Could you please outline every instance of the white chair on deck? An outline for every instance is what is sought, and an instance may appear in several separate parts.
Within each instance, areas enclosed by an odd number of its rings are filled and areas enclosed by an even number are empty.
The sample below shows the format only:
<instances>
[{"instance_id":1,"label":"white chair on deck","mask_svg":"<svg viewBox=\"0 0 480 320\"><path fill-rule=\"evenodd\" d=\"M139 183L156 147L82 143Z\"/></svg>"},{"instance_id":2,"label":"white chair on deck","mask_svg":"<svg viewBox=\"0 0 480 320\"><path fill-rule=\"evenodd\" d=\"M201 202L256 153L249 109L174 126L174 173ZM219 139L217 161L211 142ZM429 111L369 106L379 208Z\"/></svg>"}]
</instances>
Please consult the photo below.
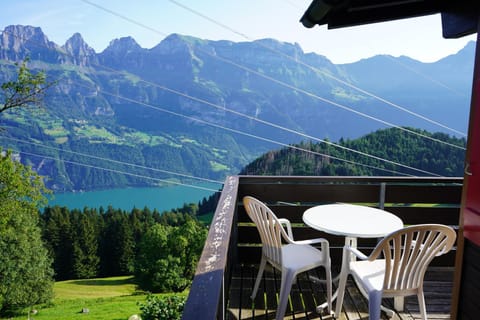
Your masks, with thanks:
<instances>
[{"instance_id":1,"label":"white chair on deck","mask_svg":"<svg viewBox=\"0 0 480 320\"><path fill-rule=\"evenodd\" d=\"M437 224L425 224L406 227L390 234L382 240L368 257L355 248L345 245L343 252L343 258L335 314L340 315L348 275L351 274L368 295L369 305L369 320L375 320L380 319L382 297L402 297L412 295L417 295L422 320L427 320L425 302L423 290L423 281L426 270L432 259L450 251L456 239L456 233L451 227ZM403 299L395 301L395 308L400 311L404 305L397 305L400 300L403 304ZM357 262L356 258L362 259Z\"/></svg>"},{"instance_id":2,"label":"white chair on deck","mask_svg":"<svg viewBox=\"0 0 480 320\"><path fill-rule=\"evenodd\" d=\"M290 223L287 219L280 219L262 202L250 196L243 197L243 202L247 213L258 229L262 243L262 256L258 274L255 283L251 298L254 299L258 290L265 267L267 262L277 269L281 271L281 286L278 305L276 313L276 320L283 319L287 306L289 294L296 277L299 273L316 268L321 266L325 268L326 277L327 293L328 312L331 313L332 303L332 293L331 264L329 250L329 244L327 240L322 238L300 241L293 241L292 231ZM321 244L321 250L310 245L317 244ZM283 226L283 224L288 228L286 232ZM282 243L282 238L286 243Z\"/></svg>"}]
</instances>

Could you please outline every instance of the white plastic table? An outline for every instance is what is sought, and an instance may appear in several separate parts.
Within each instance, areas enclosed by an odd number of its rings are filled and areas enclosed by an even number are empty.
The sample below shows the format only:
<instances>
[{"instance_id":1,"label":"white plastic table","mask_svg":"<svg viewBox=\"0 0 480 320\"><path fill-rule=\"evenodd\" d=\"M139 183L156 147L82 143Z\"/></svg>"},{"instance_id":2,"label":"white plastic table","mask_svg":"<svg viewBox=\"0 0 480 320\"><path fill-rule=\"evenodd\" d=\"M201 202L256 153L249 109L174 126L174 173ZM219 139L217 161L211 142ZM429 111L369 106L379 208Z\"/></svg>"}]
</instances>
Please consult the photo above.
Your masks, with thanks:
<instances>
[{"instance_id":1,"label":"white plastic table","mask_svg":"<svg viewBox=\"0 0 480 320\"><path fill-rule=\"evenodd\" d=\"M357 247L357 238L382 238L390 233L403 228L404 225L401 219L389 212L379 209L371 207L348 204L336 203L316 206L306 210L303 215L303 220L306 225L316 230L345 237L345 244L353 247ZM319 312L326 307L326 302L317 308ZM338 292L336 291L332 298L336 299ZM391 313L388 309L384 310Z\"/></svg>"},{"instance_id":2,"label":"white plastic table","mask_svg":"<svg viewBox=\"0 0 480 320\"><path fill-rule=\"evenodd\" d=\"M303 215L303 219L304 223L314 229L335 235L344 236L346 240L346 245L356 246L356 238L381 238L392 232L403 228L403 223L401 219L394 215L386 211L371 207L357 205L336 203L336 204L319 205L306 210Z\"/></svg>"}]
</instances>

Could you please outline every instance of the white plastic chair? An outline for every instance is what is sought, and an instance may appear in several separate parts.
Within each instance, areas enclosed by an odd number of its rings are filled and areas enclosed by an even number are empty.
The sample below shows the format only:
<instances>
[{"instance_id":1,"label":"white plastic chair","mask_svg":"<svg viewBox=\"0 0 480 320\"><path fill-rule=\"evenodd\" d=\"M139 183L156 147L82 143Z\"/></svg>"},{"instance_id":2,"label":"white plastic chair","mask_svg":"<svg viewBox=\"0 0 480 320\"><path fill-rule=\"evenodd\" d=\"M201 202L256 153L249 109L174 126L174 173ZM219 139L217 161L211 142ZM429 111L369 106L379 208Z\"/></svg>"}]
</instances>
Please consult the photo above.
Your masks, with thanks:
<instances>
[{"instance_id":1,"label":"white plastic chair","mask_svg":"<svg viewBox=\"0 0 480 320\"><path fill-rule=\"evenodd\" d=\"M254 299L257 293L267 261L274 267L281 271L281 286L279 300L276 315L276 320L283 319L286 310L289 294L296 277L299 273L316 268L321 266L325 268L326 278L328 312L331 313L332 307L332 294L331 263L329 251L329 244L327 240L322 238L300 241L294 241L290 222L286 219L280 219L263 203L257 199L250 196L243 197L243 202L247 213L255 224L259 232L262 243L262 256L258 273L255 283L251 298ZM320 243L321 245L321 250L310 245ZM287 242L282 244L282 238ZM283 226L284 224L287 229L287 233Z\"/></svg>"},{"instance_id":2,"label":"white plastic chair","mask_svg":"<svg viewBox=\"0 0 480 320\"><path fill-rule=\"evenodd\" d=\"M417 295L422 320L427 320L425 301L423 290L423 281L426 270L432 259L450 251L456 239L456 233L451 227L437 224L422 224L409 226L392 233L381 240L373 251L368 257L354 247L344 246L342 266L339 284L336 308L336 315L340 314L348 275L351 274L368 295L369 305L369 320L376 320L380 319L382 297L402 297L412 295ZM395 308L400 311L403 307L403 298L395 301ZM356 258L362 259L357 262Z\"/></svg>"}]
</instances>

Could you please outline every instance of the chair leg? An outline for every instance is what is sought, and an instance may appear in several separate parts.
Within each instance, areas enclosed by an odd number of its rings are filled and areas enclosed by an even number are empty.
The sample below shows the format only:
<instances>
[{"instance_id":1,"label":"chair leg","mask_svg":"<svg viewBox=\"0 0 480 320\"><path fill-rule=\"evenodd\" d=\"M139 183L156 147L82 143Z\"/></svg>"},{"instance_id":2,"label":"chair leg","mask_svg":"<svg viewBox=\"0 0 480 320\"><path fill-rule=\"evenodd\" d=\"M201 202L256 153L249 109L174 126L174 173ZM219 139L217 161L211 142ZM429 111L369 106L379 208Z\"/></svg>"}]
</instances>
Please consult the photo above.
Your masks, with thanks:
<instances>
[{"instance_id":1,"label":"chair leg","mask_svg":"<svg viewBox=\"0 0 480 320\"><path fill-rule=\"evenodd\" d=\"M380 318L381 312L382 292L383 291L373 291L369 292L369 320L379 320Z\"/></svg>"},{"instance_id":2,"label":"chair leg","mask_svg":"<svg viewBox=\"0 0 480 320\"><path fill-rule=\"evenodd\" d=\"M255 283L253 291L251 295L251 299L253 300L256 296L262 277L267 261L265 258L265 257L262 256L260 264Z\"/></svg>"},{"instance_id":3,"label":"chair leg","mask_svg":"<svg viewBox=\"0 0 480 320\"><path fill-rule=\"evenodd\" d=\"M335 317L338 318L340 317L343 302L346 284L346 283L348 276L348 272L345 271L347 270L342 270L341 274L340 275L339 284L337 290L338 291L336 301ZM328 286L327 289L328 291Z\"/></svg>"},{"instance_id":4,"label":"chair leg","mask_svg":"<svg viewBox=\"0 0 480 320\"><path fill-rule=\"evenodd\" d=\"M419 306L421 317L422 320L427 320L426 311L426 307L423 290L420 290L417 294L419 305Z\"/></svg>"},{"instance_id":5,"label":"chair leg","mask_svg":"<svg viewBox=\"0 0 480 320\"><path fill-rule=\"evenodd\" d=\"M326 275L327 289L327 296L328 310L328 314L331 314L332 312L332 286L331 267L329 263L325 268Z\"/></svg>"},{"instance_id":6,"label":"chair leg","mask_svg":"<svg viewBox=\"0 0 480 320\"><path fill-rule=\"evenodd\" d=\"M283 269L282 272L281 282L281 286L278 305L276 313L276 320L283 320L286 309L288 302L288 298L291 290L292 284L295 278L296 274L290 270L287 270Z\"/></svg>"}]
</instances>

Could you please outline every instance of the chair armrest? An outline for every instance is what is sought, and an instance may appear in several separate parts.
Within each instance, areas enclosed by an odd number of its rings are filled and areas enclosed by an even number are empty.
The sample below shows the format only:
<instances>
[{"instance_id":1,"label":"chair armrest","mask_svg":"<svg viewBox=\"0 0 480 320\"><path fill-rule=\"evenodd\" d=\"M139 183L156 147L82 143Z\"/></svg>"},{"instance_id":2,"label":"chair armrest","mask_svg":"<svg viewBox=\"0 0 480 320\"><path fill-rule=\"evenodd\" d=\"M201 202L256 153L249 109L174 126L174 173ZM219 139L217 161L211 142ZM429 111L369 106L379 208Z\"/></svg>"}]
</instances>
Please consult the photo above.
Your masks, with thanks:
<instances>
[{"instance_id":1,"label":"chair armrest","mask_svg":"<svg viewBox=\"0 0 480 320\"><path fill-rule=\"evenodd\" d=\"M362 260L366 260L370 258L369 257L360 251L356 248L347 245L343 247L345 251L350 251L353 255Z\"/></svg>"},{"instance_id":2,"label":"chair armrest","mask_svg":"<svg viewBox=\"0 0 480 320\"><path fill-rule=\"evenodd\" d=\"M327 239L323 238L316 238L314 239L296 241L291 242L295 244L306 245L311 245L320 243L321 245L322 250L326 250L327 253L329 250L329 243Z\"/></svg>"},{"instance_id":3,"label":"chair armrest","mask_svg":"<svg viewBox=\"0 0 480 320\"><path fill-rule=\"evenodd\" d=\"M310 245L320 243L328 243L328 240L324 238L316 238L314 239L302 240L298 241L294 241L295 244L306 244Z\"/></svg>"},{"instance_id":4,"label":"chair armrest","mask_svg":"<svg viewBox=\"0 0 480 320\"><path fill-rule=\"evenodd\" d=\"M278 220L282 225L286 226L287 230L287 233L289 237L293 240L293 234L291 224L289 220L284 218L279 218Z\"/></svg>"}]
</instances>

